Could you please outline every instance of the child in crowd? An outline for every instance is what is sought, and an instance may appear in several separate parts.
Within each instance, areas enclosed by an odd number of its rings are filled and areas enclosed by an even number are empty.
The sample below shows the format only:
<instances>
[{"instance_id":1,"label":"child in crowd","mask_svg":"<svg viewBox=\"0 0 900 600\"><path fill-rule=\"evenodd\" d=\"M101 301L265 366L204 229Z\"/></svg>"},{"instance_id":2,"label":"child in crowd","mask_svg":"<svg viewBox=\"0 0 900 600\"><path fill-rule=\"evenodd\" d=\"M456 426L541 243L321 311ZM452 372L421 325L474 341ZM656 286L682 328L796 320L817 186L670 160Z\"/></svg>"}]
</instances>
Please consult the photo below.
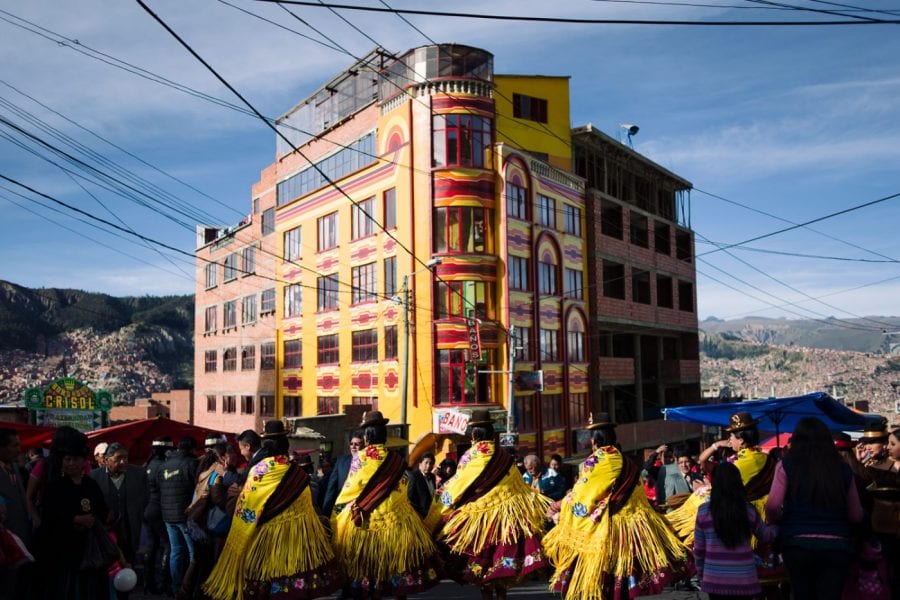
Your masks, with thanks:
<instances>
[{"instance_id":1,"label":"child in crowd","mask_svg":"<svg viewBox=\"0 0 900 600\"><path fill-rule=\"evenodd\" d=\"M694 554L702 591L708 593L710 600L736 600L743 599L750 600L762 591L751 545L751 536L756 536L761 542L772 542L777 534L775 528L766 526L757 510L747 500L745 489L738 468L731 463L723 462L713 470L710 501L700 506L696 519L694 542Z\"/></svg>"}]
</instances>

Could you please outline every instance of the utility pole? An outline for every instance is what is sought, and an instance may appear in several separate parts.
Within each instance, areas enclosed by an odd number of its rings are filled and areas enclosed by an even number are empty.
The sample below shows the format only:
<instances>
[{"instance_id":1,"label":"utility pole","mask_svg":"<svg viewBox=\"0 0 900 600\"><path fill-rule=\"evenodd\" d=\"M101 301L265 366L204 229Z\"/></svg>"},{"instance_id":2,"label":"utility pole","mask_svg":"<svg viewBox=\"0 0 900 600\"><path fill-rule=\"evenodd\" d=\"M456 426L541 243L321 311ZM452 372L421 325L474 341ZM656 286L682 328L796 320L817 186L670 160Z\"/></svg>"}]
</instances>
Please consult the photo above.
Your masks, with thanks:
<instances>
[{"instance_id":1,"label":"utility pole","mask_svg":"<svg viewBox=\"0 0 900 600\"><path fill-rule=\"evenodd\" d=\"M410 317L409 319L410 307L408 276L404 274L401 293L401 301L404 311L403 328L404 350L402 360L402 366L400 386L401 407L400 424L406 428L407 423L407 404L408 384L409 362L409 348L410 342L409 329Z\"/></svg>"},{"instance_id":2,"label":"utility pole","mask_svg":"<svg viewBox=\"0 0 900 600\"><path fill-rule=\"evenodd\" d=\"M515 333L515 326L510 324L509 331L509 367L508 404L506 430L508 435L515 436L514 413L515 371L515 364L516 352L518 348Z\"/></svg>"},{"instance_id":3,"label":"utility pole","mask_svg":"<svg viewBox=\"0 0 900 600\"><path fill-rule=\"evenodd\" d=\"M515 377L515 361L516 353L519 349L515 335L515 326L511 325L508 330L509 366L508 370L479 370L478 373L497 374L504 374L508 375L508 403L506 423L506 432L500 436L500 445L512 452L516 446L517 434L515 430L514 413Z\"/></svg>"},{"instance_id":4,"label":"utility pole","mask_svg":"<svg viewBox=\"0 0 900 600\"><path fill-rule=\"evenodd\" d=\"M408 404L408 388L410 353L409 347L411 343L410 332L410 312L412 308L410 296L409 279L424 270L430 270L442 262L442 258L434 258L425 263L424 267L404 276L400 296L393 300L402 306L404 311L403 328L404 348L402 362L400 389L401 407L400 424L408 438L407 408Z\"/></svg>"}]
</instances>

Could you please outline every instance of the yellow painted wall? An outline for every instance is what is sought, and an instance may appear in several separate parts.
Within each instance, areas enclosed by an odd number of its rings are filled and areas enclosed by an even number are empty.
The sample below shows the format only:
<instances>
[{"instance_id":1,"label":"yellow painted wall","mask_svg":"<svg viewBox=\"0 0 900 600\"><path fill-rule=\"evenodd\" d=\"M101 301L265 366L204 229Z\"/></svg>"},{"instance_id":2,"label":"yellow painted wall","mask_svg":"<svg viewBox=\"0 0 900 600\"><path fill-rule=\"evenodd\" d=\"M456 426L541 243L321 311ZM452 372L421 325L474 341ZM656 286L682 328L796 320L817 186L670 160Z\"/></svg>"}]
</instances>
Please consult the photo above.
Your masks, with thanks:
<instances>
[{"instance_id":1,"label":"yellow painted wall","mask_svg":"<svg viewBox=\"0 0 900 600\"><path fill-rule=\"evenodd\" d=\"M494 75L494 82L496 87L494 98L497 112L496 131L496 140L524 150L548 154L548 161L551 165L567 170L572 170L571 159L569 91L569 77L510 75ZM514 94L523 94L532 97L546 99L548 103L547 116L549 121L545 124L525 119L514 118L512 101Z\"/></svg>"},{"instance_id":2,"label":"yellow painted wall","mask_svg":"<svg viewBox=\"0 0 900 600\"><path fill-rule=\"evenodd\" d=\"M298 320L302 333L286 331L297 320L284 320L283 282L277 288L278 320L277 362L283 366L283 340L302 337L303 364L300 370L280 370L278 377L277 414L283 416L283 395L292 393L283 384L284 376L302 375L302 412L305 417L317 414L317 396L337 396L339 408L350 403L353 396L378 396L378 407L393 425L401 422L401 383L405 341L403 329L404 307L384 297L384 258L395 256L397 295L402 293L403 276L423 268L404 247L412 251L425 263L431 256L431 217L430 152L414 152L413 122L430 136L430 116L419 116L415 103L408 102L379 117L376 123L376 152L382 160L336 182L357 202L375 196L375 218L383 223L383 191L395 187L397 228L390 232L399 242L376 226L375 235L351 242L352 203L347 197L326 187L279 209L280 214L299 204L310 203L309 207L289 219L276 221L276 234L281 240L285 231L302 226L302 264L323 274L336 273L340 282L338 310L317 313L317 273L304 269L293 276L287 275L297 267L288 263L278 265L279 280L303 284L302 317ZM415 345L410 355L407 421L410 425L410 440L414 443L432 429L432 365L433 361L432 280L428 271L424 270L409 279L414 310L410 316L410 337ZM351 268L372 261L376 262L377 302L351 306ZM378 331L378 361L373 363L352 363L352 331L370 327ZM319 218L338 210L338 247L323 253L317 252L317 222ZM317 336L339 334L340 365L317 367ZM397 359L384 360L384 327L396 324L398 335ZM369 392L360 391L352 384L353 376L366 372L378 378L378 384ZM331 392L318 390L317 378L329 375L340 382ZM351 254L365 247L371 254L363 260L354 260ZM384 381L389 374L397 378L397 385L390 390ZM375 318L362 326L353 321L363 315ZM331 196L327 201L315 204L315 198Z\"/></svg>"}]
</instances>

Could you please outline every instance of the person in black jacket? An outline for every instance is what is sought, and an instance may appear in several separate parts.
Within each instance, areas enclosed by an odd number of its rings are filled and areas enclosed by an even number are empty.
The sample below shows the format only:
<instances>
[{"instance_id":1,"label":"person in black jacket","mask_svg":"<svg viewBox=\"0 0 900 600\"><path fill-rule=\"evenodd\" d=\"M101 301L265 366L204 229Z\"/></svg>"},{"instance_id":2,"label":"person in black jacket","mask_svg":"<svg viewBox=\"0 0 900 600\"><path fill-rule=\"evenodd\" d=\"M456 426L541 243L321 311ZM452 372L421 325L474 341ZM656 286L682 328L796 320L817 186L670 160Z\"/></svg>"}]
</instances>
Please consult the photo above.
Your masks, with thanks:
<instances>
[{"instance_id":1,"label":"person in black jacket","mask_svg":"<svg viewBox=\"0 0 900 600\"><path fill-rule=\"evenodd\" d=\"M89 532L96 523L104 523L108 512L103 495L96 481L85 475L85 468L89 454L87 437L81 432L69 427L61 427L54 436L47 475L43 490L41 510L42 519L37 549L36 580L42 588L39 597L50 599L93 599L109 597L108 573L106 568L81 568L82 561Z\"/></svg>"},{"instance_id":2,"label":"person in black jacket","mask_svg":"<svg viewBox=\"0 0 900 600\"><path fill-rule=\"evenodd\" d=\"M196 442L192 438L186 437L179 442L178 450L167 459L162 468L156 475L160 493L161 516L164 521L170 544L169 563L173 595L179 590L188 564L194 557L194 546L187 527L185 510L191 503L197 480L198 459L195 455Z\"/></svg>"},{"instance_id":3,"label":"person in black jacket","mask_svg":"<svg viewBox=\"0 0 900 600\"><path fill-rule=\"evenodd\" d=\"M328 480L322 504L322 514L330 516L333 511L335 502L347 478L352 460L363 445L363 435L361 431L356 430L351 433L349 445L349 453L339 456L335 462L334 468Z\"/></svg>"},{"instance_id":4,"label":"person in black jacket","mask_svg":"<svg viewBox=\"0 0 900 600\"><path fill-rule=\"evenodd\" d=\"M436 479L433 470L435 463L435 455L430 452L425 452L419 459L417 467L411 470L408 488L408 497L414 509L424 519L428 513L435 495Z\"/></svg>"},{"instance_id":5,"label":"person in black jacket","mask_svg":"<svg viewBox=\"0 0 900 600\"><path fill-rule=\"evenodd\" d=\"M90 475L98 484L104 496L110 515L107 525L115 532L117 543L126 561L130 564L135 563L140 542L144 511L148 501L148 484L145 471L141 467L128 464L128 449L121 443L115 442L108 445L105 455L104 467L93 470ZM129 597L127 592L116 592L120 599Z\"/></svg>"},{"instance_id":6,"label":"person in black jacket","mask_svg":"<svg viewBox=\"0 0 900 600\"><path fill-rule=\"evenodd\" d=\"M168 561L170 549L167 533L162 519L158 478L158 473L161 472L169 454L175 450L171 437L161 436L154 439L151 444L152 455L144 465L148 483L149 497L144 513L144 529L147 533L148 545L146 556L144 575L145 591L154 595L161 595L163 591L171 588Z\"/></svg>"}]
</instances>

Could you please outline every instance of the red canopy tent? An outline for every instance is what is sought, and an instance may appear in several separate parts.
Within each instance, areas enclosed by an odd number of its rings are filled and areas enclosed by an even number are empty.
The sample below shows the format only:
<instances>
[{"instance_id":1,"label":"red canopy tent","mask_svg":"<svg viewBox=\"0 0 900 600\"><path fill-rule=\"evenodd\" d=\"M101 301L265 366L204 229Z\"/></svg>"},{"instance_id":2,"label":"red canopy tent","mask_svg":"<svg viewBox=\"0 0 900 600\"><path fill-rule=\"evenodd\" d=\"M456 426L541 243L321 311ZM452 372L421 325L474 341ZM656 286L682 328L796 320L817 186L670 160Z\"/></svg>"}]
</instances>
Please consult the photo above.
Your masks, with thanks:
<instances>
[{"instance_id":1,"label":"red canopy tent","mask_svg":"<svg viewBox=\"0 0 900 600\"><path fill-rule=\"evenodd\" d=\"M16 430L20 440L22 449L24 450L35 447L49 447L53 433L57 430L52 427L37 426L13 422L0 421L0 427L9 428Z\"/></svg>"},{"instance_id":2,"label":"red canopy tent","mask_svg":"<svg viewBox=\"0 0 900 600\"><path fill-rule=\"evenodd\" d=\"M203 448L207 435L226 435L230 444L237 443L233 434L188 424L162 417L129 422L89 432L87 434L91 448L102 442L112 443L117 442L124 444L129 450L129 461L133 464L144 464L151 454L151 443L153 439L162 436L170 436L175 446L184 437L190 437L194 439L198 448Z\"/></svg>"}]
</instances>

